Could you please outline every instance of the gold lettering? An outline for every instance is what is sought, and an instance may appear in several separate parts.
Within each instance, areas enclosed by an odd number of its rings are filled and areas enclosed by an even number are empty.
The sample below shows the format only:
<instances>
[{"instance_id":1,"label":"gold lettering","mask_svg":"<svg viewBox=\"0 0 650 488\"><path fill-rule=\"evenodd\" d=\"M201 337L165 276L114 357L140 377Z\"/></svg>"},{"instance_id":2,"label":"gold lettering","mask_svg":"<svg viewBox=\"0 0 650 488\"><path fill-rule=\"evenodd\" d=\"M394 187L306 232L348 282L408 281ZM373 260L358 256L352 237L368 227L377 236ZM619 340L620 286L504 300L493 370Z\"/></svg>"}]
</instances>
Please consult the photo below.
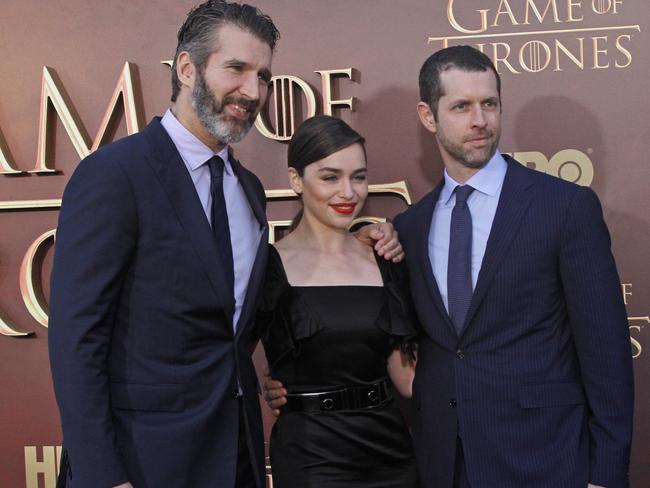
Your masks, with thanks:
<instances>
[{"instance_id":1,"label":"gold lettering","mask_svg":"<svg viewBox=\"0 0 650 488\"><path fill-rule=\"evenodd\" d=\"M634 349L636 349L636 352L633 351L632 356L635 359L639 357L642 353L642 345L638 340L631 336L631 331L636 329L637 333L641 331L641 326L637 325L631 325L630 327L629 325L630 332L630 336L631 344Z\"/></svg>"},{"instance_id":2,"label":"gold lettering","mask_svg":"<svg viewBox=\"0 0 650 488\"><path fill-rule=\"evenodd\" d=\"M334 106L347 107L354 111L355 102L355 98L332 100L332 92L331 77L336 76L345 75L353 81L353 70L351 67L346 69L326 70L314 71L321 76L322 83L323 113L326 115L332 115L332 109Z\"/></svg>"},{"instance_id":3,"label":"gold lettering","mask_svg":"<svg viewBox=\"0 0 650 488\"><path fill-rule=\"evenodd\" d=\"M54 239L56 230L51 230L41 235L31 244L26 253L21 264L19 280L22 298L30 315L42 326L47 327L48 321L47 306L40 285L40 270L42 262L36 258L41 256L44 245L48 242L50 238Z\"/></svg>"},{"instance_id":4,"label":"gold lettering","mask_svg":"<svg viewBox=\"0 0 650 488\"><path fill-rule=\"evenodd\" d=\"M49 134L51 122L49 115L51 105L59 117L79 157L84 158L94 151L104 142L110 124L113 120L119 99L123 100L127 130L129 135L140 131L143 125L142 120L142 99L139 88L139 82L135 65L129 62L125 64L99 128L95 139L91 142L87 132L59 77L54 69L46 66L43 68L36 167L29 173L48 173L56 171L50 165L47 154L50 150L50 141Z\"/></svg>"},{"instance_id":5,"label":"gold lettering","mask_svg":"<svg viewBox=\"0 0 650 488\"><path fill-rule=\"evenodd\" d=\"M589 186L593 180L594 173L593 164L587 155L579 150L571 149L566 149L558 152L549 160L547 172L546 173L583 186Z\"/></svg>"},{"instance_id":6,"label":"gold lettering","mask_svg":"<svg viewBox=\"0 0 650 488\"><path fill-rule=\"evenodd\" d=\"M519 74L520 72L515 69L508 60L510 53L510 47L507 43L497 42L492 44L492 56L495 67L498 69L500 62L504 64L512 73ZM505 47L505 56L501 59L498 54L498 50L499 46Z\"/></svg>"},{"instance_id":7,"label":"gold lettering","mask_svg":"<svg viewBox=\"0 0 650 488\"><path fill-rule=\"evenodd\" d=\"M509 18L512 25L520 25L517 21L507 0L500 0L500 1L492 26L497 28L500 15L506 14Z\"/></svg>"},{"instance_id":8,"label":"gold lettering","mask_svg":"<svg viewBox=\"0 0 650 488\"><path fill-rule=\"evenodd\" d=\"M551 51L547 44L541 41L533 40L525 43L519 50L519 61L520 65L525 71L534 73L542 71L548 66L551 60ZM525 54L527 54L530 66L526 63ZM542 57L542 50L546 54Z\"/></svg>"},{"instance_id":9,"label":"gold lettering","mask_svg":"<svg viewBox=\"0 0 650 488\"><path fill-rule=\"evenodd\" d=\"M276 231L279 229L287 229L291 224L293 220L268 220L269 228L269 244L273 244L277 241Z\"/></svg>"},{"instance_id":10,"label":"gold lettering","mask_svg":"<svg viewBox=\"0 0 650 488\"><path fill-rule=\"evenodd\" d=\"M386 218L381 217L365 216L364 217L360 217L353 220L351 227L352 228L360 224L370 224L381 223L386 222Z\"/></svg>"},{"instance_id":11,"label":"gold lettering","mask_svg":"<svg viewBox=\"0 0 650 488\"><path fill-rule=\"evenodd\" d=\"M586 154L578 150L572 149L566 149L558 152L549 160L540 152L535 151L525 152L515 152L511 156L525 166L556 177L585 186L589 186L593 180L594 169L593 164Z\"/></svg>"},{"instance_id":12,"label":"gold lettering","mask_svg":"<svg viewBox=\"0 0 650 488\"><path fill-rule=\"evenodd\" d=\"M29 336L34 334L34 332L28 331L20 328L14 325L10 325L9 322L0 315L0 335L14 337L24 337Z\"/></svg>"},{"instance_id":13,"label":"gold lettering","mask_svg":"<svg viewBox=\"0 0 650 488\"><path fill-rule=\"evenodd\" d=\"M577 2L573 0L567 0L567 22L578 22L583 20L583 15L578 18L574 18L574 13L573 11L574 7L582 8L581 1L583 0L578 0Z\"/></svg>"},{"instance_id":14,"label":"gold lettering","mask_svg":"<svg viewBox=\"0 0 650 488\"><path fill-rule=\"evenodd\" d=\"M595 13L600 14L606 14L611 10L612 6L612 0L592 0L592 9Z\"/></svg>"},{"instance_id":15,"label":"gold lettering","mask_svg":"<svg viewBox=\"0 0 650 488\"><path fill-rule=\"evenodd\" d=\"M53 488L56 484L56 479L60 462L62 450L61 446L42 446L42 461L39 461L37 455L37 448L34 446L24 446L24 452L25 460L26 488L39 488L39 474L43 474L44 482L44 486Z\"/></svg>"},{"instance_id":16,"label":"gold lettering","mask_svg":"<svg viewBox=\"0 0 650 488\"><path fill-rule=\"evenodd\" d=\"M618 11L617 7L620 5L622 5L623 1L621 0L613 0L613 9L612 13L617 15Z\"/></svg>"},{"instance_id":17,"label":"gold lettering","mask_svg":"<svg viewBox=\"0 0 650 488\"><path fill-rule=\"evenodd\" d=\"M562 71L562 68L560 66L560 50L577 66L581 69L584 69L584 38L576 38L579 42L579 52L578 57L574 56L558 39L555 39L555 55L556 63L554 71Z\"/></svg>"},{"instance_id":18,"label":"gold lettering","mask_svg":"<svg viewBox=\"0 0 650 488\"><path fill-rule=\"evenodd\" d=\"M617 60L614 65L618 68L625 68L631 65L632 61L632 56L630 52L625 48L621 45L621 39L626 38L629 42L632 36L627 34L622 34L617 37L615 43L617 50L623 54L627 60L627 64L620 64Z\"/></svg>"},{"instance_id":19,"label":"gold lettering","mask_svg":"<svg viewBox=\"0 0 650 488\"><path fill-rule=\"evenodd\" d=\"M0 133L0 174L19 174L23 173L23 172L15 168L12 157L5 139L1 130Z\"/></svg>"},{"instance_id":20,"label":"gold lettering","mask_svg":"<svg viewBox=\"0 0 650 488\"><path fill-rule=\"evenodd\" d=\"M376 194L395 195L402 199L408 206L412 205L412 200L409 189L405 180L383 184L375 184L369 185L369 194Z\"/></svg>"},{"instance_id":21,"label":"gold lettering","mask_svg":"<svg viewBox=\"0 0 650 488\"><path fill-rule=\"evenodd\" d=\"M548 164L548 160L543 153L535 151L528 152L516 152L513 154L513 158L525 166L534 169L543 173L546 173Z\"/></svg>"},{"instance_id":22,"label":"gold lettering","mask_svg":"<svg viewBox=\"0 0 650 488\"><path fill-rule=\"evenodd\" d=\"M541 25L549 10L552 6L553 18L554 22L558 23L561 22L559 18L557 9L556 0L549 0L542 15L533 0L526 0L525 17L524 25L530 24L529 17L529 13L531 9Z\"/></svg>"},{"instance_id":23,"label":"gold lettering","mask_svg":"<svg viewBox=\"0 0 650 488\"><path fill-rule=\"evenodd\" d=\"M605 69L609 67L609 62L605 65L601 65L599 62L599 54L607 54L607 50L599 49L598 42L603 40L606 42L607 40L607 36L598 36L592 37L593 49L593 69Z\"/></svg>"},{"instance_id":24,"label":"gold lettering","mask_svg":"<svg viewBox=\"0 0 650 488\"><path fill-rule=\"evenodd\" d=\"M288 75L274 76L271 80L273 88L274 110L274 129L269 129L263 116L262 112L259 113L255 122L255 126L261 135L270 139L282 141L290 140L295 130L296 122L295 112L296 108L295 99L295 94L296 88L300 90L304 96L306 105L305 110L304 119L312 117L316 114L316 100L314 92L309 85L303 80L297 77Z\"/></svg>"},{"instance_id":25,"label":"gold lettering","mask_svg":"<svg viewBox=\"0 0 650 488\"><path fill-rule=\"evenodd\" d=\"M273 484L272 471L270 463L269 456L265 457L265 464L266 484L266 488L273 488ZM266 441L265 443L265 447L267 445Z\"/></svg>"},{"instance_id":26,"label":"gold lettering","mask_svg":"<svg viewBox=\"0 0 650 488\"><path fill-rule=\"evenodd\" d=\"M462 33L471 34L475 34L485 32L487 29L487 14L489 11L489 9L485 9L477 10L480 14L481 28L473 30L462 27L458 22L455 17L454 12L454 0L448 0L447 9L447 14L448 20L451 26L458 31Z\"/></svg>"},{"instance_id":27,"label":"gold lettering","mask_svg":"<svg viewBox=\"0 0 650 488\"><path fill-rule=\"evenodd\" d=\"M627 298L628 296L632 297L632 291L628 291L628 287L630 290L632 287L632 283L623 283L621 284L623 296L625 306L626 305L628 305L628 301Z\"/></svg>"}]
</instances>

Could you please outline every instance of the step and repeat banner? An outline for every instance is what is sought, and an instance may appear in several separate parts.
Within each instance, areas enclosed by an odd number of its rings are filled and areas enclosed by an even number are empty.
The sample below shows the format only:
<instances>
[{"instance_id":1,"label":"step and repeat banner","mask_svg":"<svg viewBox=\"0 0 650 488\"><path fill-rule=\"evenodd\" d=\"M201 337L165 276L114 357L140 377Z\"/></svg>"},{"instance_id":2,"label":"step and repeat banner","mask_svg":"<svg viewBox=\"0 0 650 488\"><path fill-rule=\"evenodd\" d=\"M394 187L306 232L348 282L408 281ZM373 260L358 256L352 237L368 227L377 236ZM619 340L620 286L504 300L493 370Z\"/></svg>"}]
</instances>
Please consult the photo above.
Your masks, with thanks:
<instances>
[{"instance_id":1,"label":"step and repeat banner","mask_svg":"<svg viewBox=\"0 0 650 488\"><path fill-rule=\"evenodd\" d=\"M268 195L268 218L277 237L298 209L286 180L286 145L297 124L309 116L325 113L340 117L366 137L371 194L363 215L374 219L390 218L427 193L442 177L442 162L433 136L422 128L416 114L418 69L429 54L447 45L473 44L493 59L502 77L503 119L502 150L532 168L594 189L601 199L621 277L621 291L627 307L636 382L635 435L630 476L634 488L650 487L650 400L650 282L648 256L650 245L650 172L647 152L650 130L648 103L650 3L640 0L260 0L255 3L273 18L282 35L274 58L271 96L249 137L233 148L238 158L261 178ZM49 279L56 222L63 188L79 161L105 143L141 130L152 117L165 113L171 92L169 63L176 47L176 32L194 1L139 0L102 2L83 0L4 2L0 12L0 281L0 487L54 487L62 435L51 383L47 351ZM273 420L264 407L267 434ZM262 350L255 353L258 365L265 363Z\"/></svg>"}]
</instances>

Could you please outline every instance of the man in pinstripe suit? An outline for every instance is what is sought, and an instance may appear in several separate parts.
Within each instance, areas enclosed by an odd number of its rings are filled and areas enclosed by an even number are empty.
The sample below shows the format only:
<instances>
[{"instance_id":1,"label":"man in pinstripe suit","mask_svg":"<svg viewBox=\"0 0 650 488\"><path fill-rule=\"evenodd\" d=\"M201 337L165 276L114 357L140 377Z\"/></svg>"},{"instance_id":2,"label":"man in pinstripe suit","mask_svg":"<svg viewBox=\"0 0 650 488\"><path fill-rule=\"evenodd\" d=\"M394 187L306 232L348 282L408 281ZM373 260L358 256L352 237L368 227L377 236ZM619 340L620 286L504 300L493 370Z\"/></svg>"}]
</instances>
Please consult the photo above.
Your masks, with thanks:
<instances>
[{"instance_id":1,"label":"man in pinstripe suit","mask_svg":"<svg viewBox=\"0 0 650 488\"><path fill-rule=\"evenodd\" d=\"M435 135L445 167L444 180L424 198L394 220L410 265L412 294L423 330L413 391L415 414L413 432L422 487L548 488L627 487L633 404L633 380L628 326L617 273L599 201L593 191L529 169L499 152L501 105L499 76L489 58L470 46L456 46L434 53L423 65L419 77L421 100L417 108L423 126Z\"/></svg>"}]
</instances>

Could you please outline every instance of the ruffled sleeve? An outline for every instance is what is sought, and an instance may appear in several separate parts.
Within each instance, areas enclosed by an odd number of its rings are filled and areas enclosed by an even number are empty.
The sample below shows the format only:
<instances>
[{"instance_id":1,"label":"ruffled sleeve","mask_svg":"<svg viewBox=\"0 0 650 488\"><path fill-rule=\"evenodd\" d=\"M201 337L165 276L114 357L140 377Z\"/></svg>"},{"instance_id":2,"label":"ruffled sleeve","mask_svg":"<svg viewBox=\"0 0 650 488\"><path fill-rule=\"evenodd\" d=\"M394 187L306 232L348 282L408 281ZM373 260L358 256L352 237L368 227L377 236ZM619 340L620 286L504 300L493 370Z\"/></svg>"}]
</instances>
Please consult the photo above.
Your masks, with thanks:
<instances>
[{"instance_id":1,"label":"ruffled sleeve","mask_svg":"<svg viewBox=\"0 0 650 488\"><path fill-rule=\"evenodd\" d=\"M418 323L410 293L408 271L405 264L388 262L382 256L377 259L384 283L385 297L383 308L379 316L377 324L381 329L390 334L392 342L395 348L401 348L403 352L413 355L417 348L417 341L419 333Z\"/></svg>"},{"instance_id":2,"label":"ruffled sleeve","mask_svg":"<svg viewBox=\"0 0 650 488\"><path fill-rule=\"evenodd\" d=\"M324 327L322 322L309 309L303 299L295 294L288 280L278 251L271 245L269 251L269 258L262 293L262 298L257 317L257 323L269 366L272 370L283 358L290 354L294 356L299 354L301 340L314 335Z\"/></svg>"}]
</instances>

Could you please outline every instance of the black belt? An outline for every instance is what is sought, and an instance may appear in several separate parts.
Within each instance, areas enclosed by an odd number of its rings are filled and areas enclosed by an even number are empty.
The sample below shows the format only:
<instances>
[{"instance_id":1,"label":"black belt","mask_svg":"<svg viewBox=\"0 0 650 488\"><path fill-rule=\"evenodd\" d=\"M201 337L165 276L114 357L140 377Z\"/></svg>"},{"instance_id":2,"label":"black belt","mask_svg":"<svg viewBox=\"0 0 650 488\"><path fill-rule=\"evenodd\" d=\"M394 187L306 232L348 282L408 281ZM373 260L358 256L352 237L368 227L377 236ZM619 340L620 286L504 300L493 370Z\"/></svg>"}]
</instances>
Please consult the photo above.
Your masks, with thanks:
<instances>
[{"instance_id":1,"label":"black belt","mask_svg":"<svg viewBox=\"0 0 650 488\"><path fill-rule=\"evenodd\" d=\"M342 410L374 408L381 405L392 397L388 389L388 381L385 380L375 384L360 386L353 386L326 392L321 392L290 394L286 395L287 403L280 408L285 412L326 412Z\"/></svg>"}]
</instances>

